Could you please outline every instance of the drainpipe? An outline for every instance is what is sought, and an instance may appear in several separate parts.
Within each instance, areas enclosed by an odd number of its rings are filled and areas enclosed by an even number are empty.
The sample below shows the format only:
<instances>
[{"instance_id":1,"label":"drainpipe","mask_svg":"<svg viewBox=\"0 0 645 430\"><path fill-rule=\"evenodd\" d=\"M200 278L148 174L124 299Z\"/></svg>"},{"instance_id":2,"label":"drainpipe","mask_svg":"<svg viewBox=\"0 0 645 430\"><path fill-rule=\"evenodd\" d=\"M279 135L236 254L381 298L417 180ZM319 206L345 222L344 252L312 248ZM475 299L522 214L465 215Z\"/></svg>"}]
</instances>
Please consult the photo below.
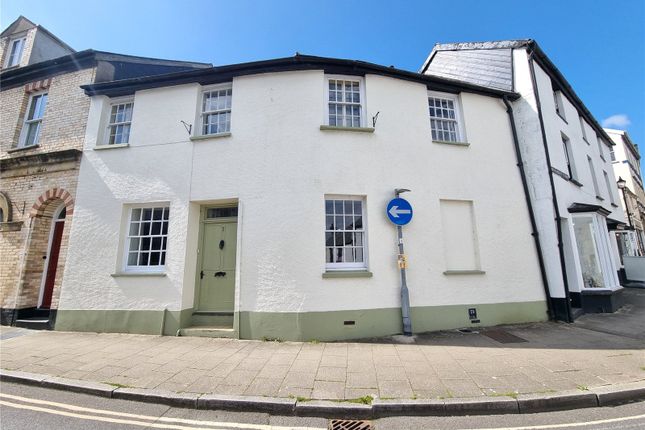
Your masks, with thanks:
<instances>
[{"instance_id":1,"label":"drainpipe","mask_svg":"<svg viewBox=\"0 0 645 430\"><path fill-rule=\"evenodd\" d=\"M551 169L551 163L541 106L536 77L533 57L535 53L532 46L528 46L529 54L528 60L533 90L535 96L542 138L545 154L548 170L556 222L559 254L562 271L563 285L565 293L566 317L565 322L573 322L570 300L570 296L563 245L561 219L555 186L553 176Z\"/></svg>"},{"instance_id":2,"label":"drainpipe","mask_svg":"<svg viewBox=\"0 0 645 430\"><path fill-rule=\"evenodd\" d=\"M526 174L519 144L514 115L512 106L507 97L503 95L503 100L508 114L511 126L514 145L518 168L519 168L526 202L529 213L532 231L531 235L533 236L537 251L538 259L542 281L545 293L547 308L547 313L550 321L555 318L552 300L550 293L542 252L542 249L535 219L534 211L530 197Z\"/></svg>"}]
</instances>

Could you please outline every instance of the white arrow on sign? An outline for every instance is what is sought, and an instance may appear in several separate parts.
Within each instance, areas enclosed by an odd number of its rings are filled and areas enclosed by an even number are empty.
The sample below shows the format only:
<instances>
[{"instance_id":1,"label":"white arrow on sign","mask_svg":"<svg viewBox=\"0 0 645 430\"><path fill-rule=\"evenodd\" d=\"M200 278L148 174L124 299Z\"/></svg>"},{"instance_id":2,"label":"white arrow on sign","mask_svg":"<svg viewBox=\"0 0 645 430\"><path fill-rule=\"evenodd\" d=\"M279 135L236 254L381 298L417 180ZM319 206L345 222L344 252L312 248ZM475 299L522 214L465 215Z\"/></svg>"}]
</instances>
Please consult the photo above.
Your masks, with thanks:
<instances>
[{"instance_id":1,"label":"white arrow on sign","mask_svg":"<svg viewBox=\"0 0 645 430\"><path fill-rule=\"evenodd\" d=\"M400 214L410 214L411 212L411 210L407 209L399 209L399 207L397 206L392 206L389 211L390 215L394 218L398 218Z\"/></svg>"}]
</instances>

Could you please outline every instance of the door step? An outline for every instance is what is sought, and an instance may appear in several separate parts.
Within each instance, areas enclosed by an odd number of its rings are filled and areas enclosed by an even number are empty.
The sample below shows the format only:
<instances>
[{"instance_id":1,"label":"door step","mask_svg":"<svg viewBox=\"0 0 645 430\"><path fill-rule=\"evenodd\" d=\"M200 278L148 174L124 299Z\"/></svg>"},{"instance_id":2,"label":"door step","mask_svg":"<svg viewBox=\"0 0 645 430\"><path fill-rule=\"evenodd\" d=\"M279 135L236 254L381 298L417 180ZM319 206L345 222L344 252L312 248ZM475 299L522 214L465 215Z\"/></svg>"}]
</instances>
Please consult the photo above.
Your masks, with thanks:
<instances>
[{"instance_id":1,"label":"door step","mask_svg":"<svg viewBox=\"0 0 645 430\"><path fill-rule=\"evenodd\" d=\"M179 330L179 335L182 336L201 337L224 338L237 338L236 332L234 330L231 326L193 326L191 327L183 328Z\"/></svg>"},{"instance_id":2,"label":"door step","mask_svg":"<svg viewBox=\"0 0 645 430\"><path fill-rule=\"evenodd\" d=\"M195 311L192 315L191 321L193 326L216 327L224 327L233 328L233 312L217 312Z\"/></svg>"},{"instance_id":3,"label":"door step","mask_svg":"<svg viewBox=\"0 0 645 430\"><path fill-rule=\"evenodd\" d=\"M33 317L31 318L23 318L15 320L15 326L18 327L39 330L51 330L49 318Z\"/></svg>"}]
</instances>

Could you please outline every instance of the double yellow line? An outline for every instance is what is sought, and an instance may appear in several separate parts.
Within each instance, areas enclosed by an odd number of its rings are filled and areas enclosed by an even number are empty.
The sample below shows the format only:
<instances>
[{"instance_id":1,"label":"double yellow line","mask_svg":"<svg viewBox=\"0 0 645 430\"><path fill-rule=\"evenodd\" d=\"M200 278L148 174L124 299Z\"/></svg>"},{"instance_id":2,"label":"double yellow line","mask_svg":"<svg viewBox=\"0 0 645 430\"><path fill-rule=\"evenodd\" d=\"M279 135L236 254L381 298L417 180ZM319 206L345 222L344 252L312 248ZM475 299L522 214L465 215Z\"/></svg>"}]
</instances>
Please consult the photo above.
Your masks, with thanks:
<instances>
[{"instance_id":1,"label":"double yellow line","mask_svg":"<svg viewBox=\"0 0 645 430\"><path fill-rule=\"evenodd\" d=\"M0 405L2 406L78 419L153 428L181 430L194 430L201 429L205 430L222 429L267 430L325 430L324 428L304 427L290 427L230 422L205 421L176 418L150 416L83 407L61 403L29 398L7 394L0 392Z\"/></svg>"}]
</instances>

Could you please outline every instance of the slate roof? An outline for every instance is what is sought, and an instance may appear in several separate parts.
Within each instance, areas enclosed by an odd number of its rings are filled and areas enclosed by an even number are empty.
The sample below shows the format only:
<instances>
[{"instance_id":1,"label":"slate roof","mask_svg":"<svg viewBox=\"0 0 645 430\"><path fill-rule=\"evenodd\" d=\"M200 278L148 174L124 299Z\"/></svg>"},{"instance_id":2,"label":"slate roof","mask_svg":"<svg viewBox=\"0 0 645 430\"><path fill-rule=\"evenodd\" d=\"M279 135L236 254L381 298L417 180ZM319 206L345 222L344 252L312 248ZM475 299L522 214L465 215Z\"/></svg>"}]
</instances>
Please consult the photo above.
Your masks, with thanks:
<instances>
[{"instance_id":1,"label":"slate roof","mask_svg":"<svg viewBox=\"0 0 645 430\"><path fill-rule=\"evenodd\" d=\"M480 49L467 49L458 51L450 50L439 50L436 45L433 59L426 69L425 73L447 78L462 80L474 84L502 90L511 91L513 87L512 72L512 57L510 48L495 48L486 50Z\"/></svg>"},{"instance_id":2,"label":"slate roof","mask_svg":"<svg viewBox=\"0 0 645 430\"><path fill-rule=\"evenodd\" d=\"M436 44L421 68L419 72L427 75L448 78L479 86L483 86L493 89L514 92L512 77L513 73L512 52L513 48L527 48L533 53L535 59L551 78L555 87L563 92L568 99L577 107L580 113L595 130L598 135L602 136L605 144L610 146L614 145L613 141L580 99L564 76L533 39L510 40L479 42L468 42Z\"/></svg>"}]
</instances>

